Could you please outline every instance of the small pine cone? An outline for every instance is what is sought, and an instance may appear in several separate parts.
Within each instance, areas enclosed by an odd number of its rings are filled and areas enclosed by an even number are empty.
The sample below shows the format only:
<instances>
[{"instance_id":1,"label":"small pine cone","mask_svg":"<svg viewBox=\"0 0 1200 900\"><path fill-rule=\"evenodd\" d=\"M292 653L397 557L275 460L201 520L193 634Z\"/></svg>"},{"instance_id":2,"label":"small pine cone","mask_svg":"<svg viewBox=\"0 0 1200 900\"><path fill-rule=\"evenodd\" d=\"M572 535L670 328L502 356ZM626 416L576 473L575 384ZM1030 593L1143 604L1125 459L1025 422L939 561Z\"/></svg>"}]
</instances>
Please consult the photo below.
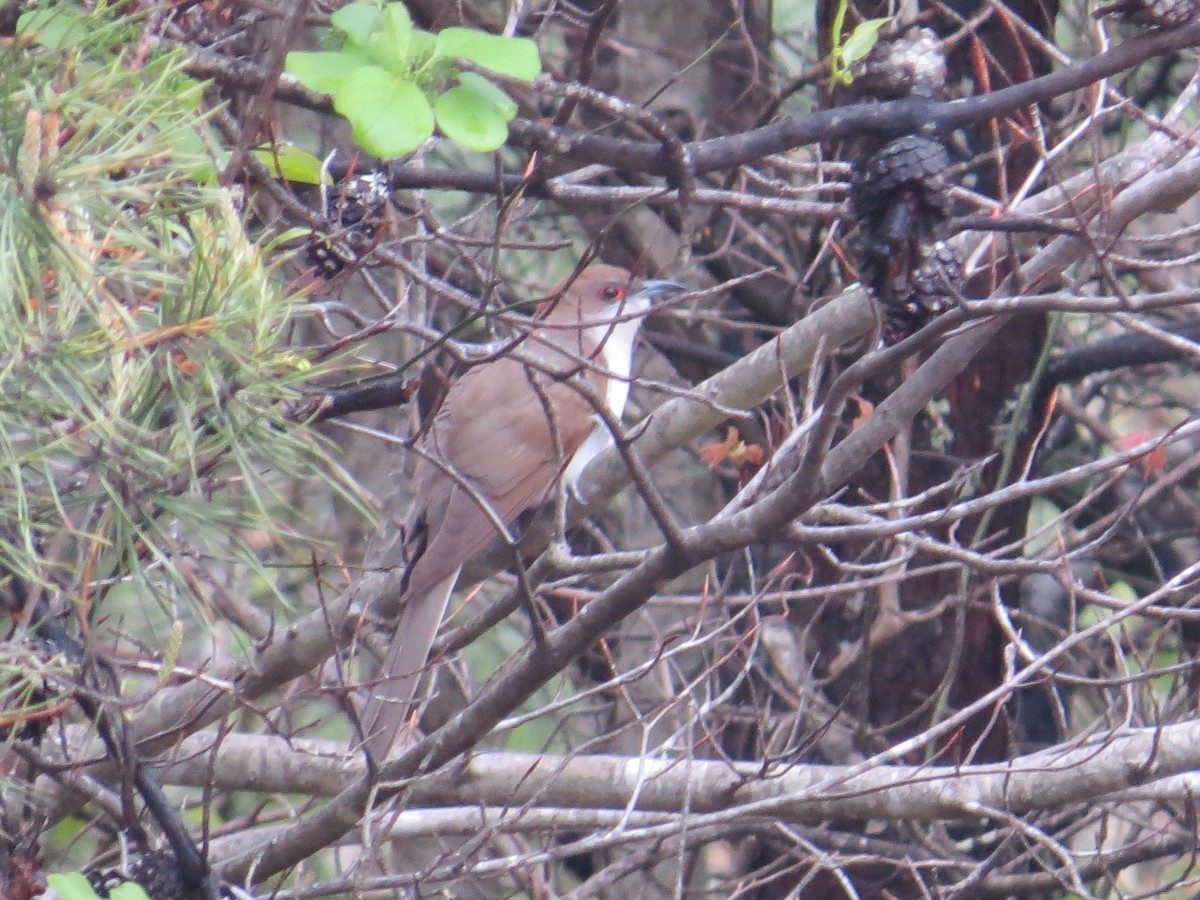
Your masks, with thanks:
<instances>
[{"instance_id":1,"label":"small pine cone","mask_svg":"<svg viewBox=\"0 0 1200 900\"><path fill-rule=\"evenodd\" d=\"M135 858L125 873L117 869L95 870L87 873L87 877L96 893L103 898L109 897L112 890L120 885L132 882L140 886L151 900L197 900L201 893L186 884L181 873L179 863L173 852L165 849L143 854Z\"/></svg>"},{"instance_id":2,"label":"small pine cone","mask_svg":"<svg viewBox=\"0 0 1200 900\"><path fill-rule=\"evenodd\" d=\"M342 183L337 190L330 192L326 214L332 219L344 227L372 228L383 212L390 198L390 189L386 175L379 172L369 172Z\"/></svg>"},{"instance_id":3,"label":"small pine cone","mask_svg":"<svg viewBox=\"0 0 1200 900\"><path fill-rule=\"evenodd\" d=\"M891 345L915 333L939 315L953 306L955 294L962 279L962 261L956 249L943 241L937 241L927 249L920 264L913 273L907 292L896 300L884 303L883 339L885 344Z\"/></svg>"},{"instance_id":4,"label":"small pine cone","mask_svg":"<svg viewBox=\"0 0 1200 900\"><path fill-rule=\"evenodd\" d=\"M851 207L861 226L868 229L885 214L887 208L897 202L901 193L915 194L919 199L918 204L934 219L941 221L949 212L949 180L950 155L945 146L936 139L916 134L897 138L858 162L850 192Z\"/></svg>"},{"instance_id":5,"label":"small pine cone","mask_svg":"<svg viewBox=\"0 0 1200 900\"><path fill-rule=\"evenodd\" d=\"M348 261L336 247L324 238L314 234L309 240L305 253L305 259L308 264L317 270L317 274L328 280L337 276L347 267Z\"/></svg>"},{"instance_id":6,"label":"small pine cone","mask_svg":"<svg viewBox=\"0 0 1200 900\"><path fill-rule=\"evenodd\" d=\"M337 190L331 191L326 202L326 216L341 229L354 232L368 238L374 237L382 221L382 217L390 198L390 186L384 173L372 172L342 182ZM325 279L331 279L342 273L348 265L354 261L354 256L328 239L314 233L306 249L305 260Z\"/></svg>"},{"instance_id":7,"label":"small pine cone","mask_svg":"<svg viewBox=\"0 0 1200 900\"><path fill-rule=\"evenodd\" d=\"M880 39L872 49L855 68L853 85L856 92L865 98L888 100L909 96L936 98L944 95L947 75L947 65L941 44L933 31L927 28L913 28L892 39Z\"/></svg>"},{"instance_id":8,"label":"small pine cone","mask_svg":"<svg viewBox=\"0 0 1200 900\"><path fill-rule=\"evenodd\" d=\"M1200 0L1120 0L1122 1L1098 9L1094 14L1096 18L1115 13L1136 24L1165 27L1179 27L1194 23L1200 18Z\"/></svg>"}]
</instances>

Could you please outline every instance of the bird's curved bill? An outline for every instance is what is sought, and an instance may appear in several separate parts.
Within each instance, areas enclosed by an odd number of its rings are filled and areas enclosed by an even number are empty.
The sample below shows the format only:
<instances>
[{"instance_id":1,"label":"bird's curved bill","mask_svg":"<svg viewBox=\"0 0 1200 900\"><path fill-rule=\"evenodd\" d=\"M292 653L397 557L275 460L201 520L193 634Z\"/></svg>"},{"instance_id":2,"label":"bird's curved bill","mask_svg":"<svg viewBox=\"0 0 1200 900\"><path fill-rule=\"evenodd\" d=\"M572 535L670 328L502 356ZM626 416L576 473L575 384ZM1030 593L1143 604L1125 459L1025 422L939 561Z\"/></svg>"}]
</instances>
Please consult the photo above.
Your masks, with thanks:
<instances>
[{"instance_id":1,"label":"bird's curved bill","mask_svg":"<svg viewBox=\"0 0 1200 900\"><path fill-rule=\"evenodd\" d=\"M651 300L666 294L686 292L687 288L678 282L667 280L646 280L636 292L636 296Z\"/></svg>"}]
</instances>

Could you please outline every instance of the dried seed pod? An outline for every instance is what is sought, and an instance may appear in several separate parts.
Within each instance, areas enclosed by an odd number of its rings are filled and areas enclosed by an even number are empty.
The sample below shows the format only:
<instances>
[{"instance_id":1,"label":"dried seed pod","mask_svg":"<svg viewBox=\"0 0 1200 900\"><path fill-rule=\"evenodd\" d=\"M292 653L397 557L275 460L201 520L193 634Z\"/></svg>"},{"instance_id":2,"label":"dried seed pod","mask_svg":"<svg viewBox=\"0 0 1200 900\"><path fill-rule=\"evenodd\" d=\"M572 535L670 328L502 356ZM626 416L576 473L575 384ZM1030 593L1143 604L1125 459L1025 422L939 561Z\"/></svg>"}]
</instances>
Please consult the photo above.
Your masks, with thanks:
<instances>
[{"instance_id":1,"label":"dried seed pod","mask_svg":"<svg viewBox=\"0 0 1200 900\"><path fill-rule=\"evenodd\" d=\"M895 292L893 301L884 303L883 341L887 344L894 344L919 330L939 315L953 306L957 290L962 278L962 261L956 249L945 241L937 241L926 249L918 266L913 270L911 280L903 292Z\"/></svg>"},{"instance_id":2,"label":"dried seed pod","mask_svg":"<svg viewBox=\"0 0 1200 900\"><path fill-rule=\"evenodd\" d=\"M888 100L909 96L936 98L944 95L947 75L947 66L941 43L933 31L927 28L911 28L899 36L889 39L880 39L868 54L855 67L853 84L855 91L865 98Z\"/></svg>"},{"instance_id":3,"label":"dried seed pod","mask_svg":"<svg viewBox=\"0 0 1200 900\"><path fill-rule=\"evenodd\" d=\"M1117 14L1130 21L1139 24L1164 27L1179 27L1193 23L1200 19L1200 0L1122 0L1116 3L1097 9L1094 14L1097 19L1110 14Z\"/></svg>"},{"instance_id":4,"label":"dried seed pod","mask_svg":"<svg viewBox=\"0 0 1200 900\"><path fill-rule=\"evenodd\" d=\"M900 200L900 194L911 194L919 206L928 210L929 215L940 220L948 214L950 181L949 177L950 157L946 147L934 138L913 134L892 140L857 164L850 192L851 207L861 226L868 228L885 213L886 209Z\"/></svg>"}]
</instances>

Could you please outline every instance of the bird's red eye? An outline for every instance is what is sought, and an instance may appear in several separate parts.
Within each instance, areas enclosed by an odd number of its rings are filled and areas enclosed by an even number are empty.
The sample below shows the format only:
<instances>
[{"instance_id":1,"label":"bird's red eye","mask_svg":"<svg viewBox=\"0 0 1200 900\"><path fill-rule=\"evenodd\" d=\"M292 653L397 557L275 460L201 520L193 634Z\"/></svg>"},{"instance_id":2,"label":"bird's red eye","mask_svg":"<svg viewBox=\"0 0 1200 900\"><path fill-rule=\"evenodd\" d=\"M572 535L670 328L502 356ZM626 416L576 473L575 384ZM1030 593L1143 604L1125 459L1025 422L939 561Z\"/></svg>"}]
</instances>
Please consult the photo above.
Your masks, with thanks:
<instances>
[{"instance_id":1,"label":"bird's red eye","mask_svg":"<svg viewBox=\"0 0 1200 900\"><path fill-rule=\"evenodd\" d=\"M607 301L615 301L621 299L624 295L624 289L610 285L601 289L600 293L600 297Z\"/></svg>"}]
</instances>

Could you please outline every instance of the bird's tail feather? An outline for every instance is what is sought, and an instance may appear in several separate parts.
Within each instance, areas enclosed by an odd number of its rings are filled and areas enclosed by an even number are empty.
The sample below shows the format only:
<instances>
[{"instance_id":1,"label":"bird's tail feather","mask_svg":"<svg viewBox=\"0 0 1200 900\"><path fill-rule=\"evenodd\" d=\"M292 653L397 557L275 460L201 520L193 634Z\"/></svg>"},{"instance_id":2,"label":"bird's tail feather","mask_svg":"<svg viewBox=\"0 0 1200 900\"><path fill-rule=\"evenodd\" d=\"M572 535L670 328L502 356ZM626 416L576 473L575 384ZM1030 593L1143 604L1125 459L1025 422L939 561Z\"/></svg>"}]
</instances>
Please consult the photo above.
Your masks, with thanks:
<instances>
[{"instance_id":1,"label":"bird's tail feather","mask_svg":"<svg viewBox=\"0 0 1200 900\"><path fill-rule=\"evenodd\" d=\"M460 570L455 572L420 596L409 597L377 680L373 685L360 717L364 736L364 746L374 759L381 763L386 759L398 732L408 716L421 674L425 666L439 626L444 616Z\"/></svg>"}]
</instances>

